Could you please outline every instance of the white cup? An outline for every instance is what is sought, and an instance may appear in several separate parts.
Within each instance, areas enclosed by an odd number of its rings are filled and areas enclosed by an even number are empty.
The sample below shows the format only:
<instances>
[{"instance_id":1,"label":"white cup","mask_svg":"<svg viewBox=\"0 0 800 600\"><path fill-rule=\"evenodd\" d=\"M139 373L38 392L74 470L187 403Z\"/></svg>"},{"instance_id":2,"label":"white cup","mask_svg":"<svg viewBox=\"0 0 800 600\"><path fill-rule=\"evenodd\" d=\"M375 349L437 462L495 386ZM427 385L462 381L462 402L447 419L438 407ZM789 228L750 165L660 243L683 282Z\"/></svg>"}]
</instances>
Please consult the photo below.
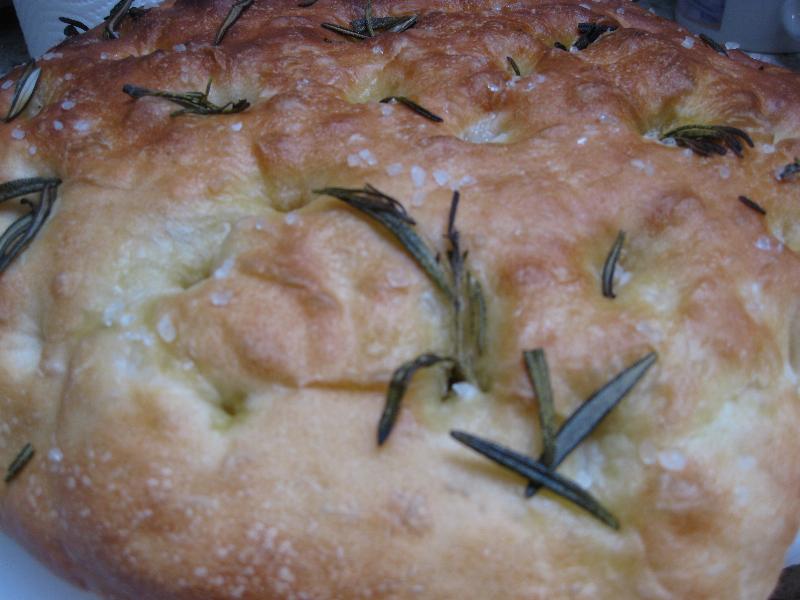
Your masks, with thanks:
<instances>
[{"instance_id":1,"label":"white cup","mask_svg":"<svg viewBox=\"0 0 800 600\"><path fill-rule=\"evenodd\" d=\"M64 32L65 24L58 20L62 16L79 20L91 27L101 22L115 4L117 0L13 0L17 15L30 55L36 59L65 38Z\"/></svg>"},{"instance_id":2,"label":"white cup","mask_svg":"<svg viewBox=\"0 0 800 600\"><path fill-rule=\"evenodd\" d=\"M676 19L680 24L697 33L704 33L720 43L731 42L738 43L743 50L766 53L779 53L800 52L800 0L678 0L676 10Z\"/></svg>"}]
</instances>

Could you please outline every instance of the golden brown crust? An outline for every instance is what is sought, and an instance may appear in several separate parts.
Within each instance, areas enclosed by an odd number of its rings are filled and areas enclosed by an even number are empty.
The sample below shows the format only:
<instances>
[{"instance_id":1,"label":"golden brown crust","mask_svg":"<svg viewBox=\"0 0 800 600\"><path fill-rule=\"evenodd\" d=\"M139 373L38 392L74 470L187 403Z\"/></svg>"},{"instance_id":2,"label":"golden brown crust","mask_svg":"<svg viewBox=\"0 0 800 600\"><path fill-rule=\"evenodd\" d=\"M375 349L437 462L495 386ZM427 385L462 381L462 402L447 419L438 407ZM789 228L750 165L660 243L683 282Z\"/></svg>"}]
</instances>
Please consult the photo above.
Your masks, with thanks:
<instances>
[{"instance_id":1,"label":"golden brown crust","mask_svg":"<svg viewBox=\"0 0 800 600\"><path fill-rule=\"evenodd\" d=\"M800 154L800 77L733 52L723 57L674 25L624 2L375 1L375 15L418 13L420 22L407 32L354 42L321 29L324 20L342 24L363 14L361 1L325 0L303 9L294 1L256 1L216 48L210 44L230 5L228 0L174 0L123 26L119 41L103 40L98 30L64 43L41 61L42 77L35 99L17 120L0 126L0 182L32 175L61 177L58 203L44 231L0 279L0 449L7 460L28 440L39 452L20 477L0 490L0 524L56 570L113 599L415 598L759 598L768 595L799 519L800 478L789 457L797 456L800 276L799 182L777 182L774 172ZM394 239L367 217L311 190L326 186L362 187L367 181L402 201L432 244L442 240L452 187L463 192L458 222L471 266L488 293L490 393L440 402L434 372L419 372L389 443L376 449L375 429L391 370L424 351L448 351L448 310L435 288ZM461 428L525 451L540 447L535 402L521 363L522 350L546 347L560 419L618 370L652 349L659 353L657 366L559 470L588 488L621 519L614 532L547 492L523 499L523 482L458 446L446 433ZM646 136L689 122L745 128L756 143L743 156L702 158ZM175 106L158 98L132 99L120 91L125 83L173 91L201 90L210 76L217 104L246 97L253 107L237 115L169 117ZM600 295L599 273L619 229L628 232L615 301ZM602 20L619 28L578 53L552 48L575 39L577 23ZM378 99L405 94L445 119L440 125ZM736 200L745 194L767 209L765 218ZM523 77L513 78L505 57L515 58ZM0 92L0 110L10 101L13 88Z\"/></svg>"}]
</instances>

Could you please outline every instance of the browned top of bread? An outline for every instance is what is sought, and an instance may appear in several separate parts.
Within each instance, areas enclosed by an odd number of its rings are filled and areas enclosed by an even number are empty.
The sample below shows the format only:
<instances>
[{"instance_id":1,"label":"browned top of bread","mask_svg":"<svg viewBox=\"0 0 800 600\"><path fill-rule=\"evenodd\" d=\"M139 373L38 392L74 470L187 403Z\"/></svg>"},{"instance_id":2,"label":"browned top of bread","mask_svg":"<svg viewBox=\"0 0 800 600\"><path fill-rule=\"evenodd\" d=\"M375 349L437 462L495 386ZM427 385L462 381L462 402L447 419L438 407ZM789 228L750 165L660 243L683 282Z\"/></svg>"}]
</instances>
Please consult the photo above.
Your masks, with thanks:
<instances>
[{"instance_id":1,"label":"browned top of bread","mask_svg":"<svg viewBox=\"0 0 800 600\"><path fill-rule=\"evenodd\" d=\"M42 76L34 98L19 118L0 126L0 182L37 175L62 178L54 211L38 237L0 278L0 451L8 462L26 441L38 451L21 475L0 489L1 527L70 579L115 599L420 598L759 598L768 595L800 516L798 406L800 260L798 181L778 181L774 173L800 153L800 78L736 52L720 55L682 29L625 2L375 0L374 15L418 14L412 30L351 40L319 27L362 17L362 1L324 0L304 9L294 0L255 0L217 47L211 44L232 0L170 0L138 19L122 21L119 40L103 40L100 28L64 43L41 60ZM377 448L374 432L392 370L422 352L450 352L450 314L440 293L395 238L368 217L314 190L325 186L361 187L368 182L401 201L431 244L441 248L453 188L462 193L458 225L471 269L486 290L489 346L481 362L491 390L440 401L441 378L433 369L417 374L390 440ZM547 491L524 500L524 481L458 445L446 432L460 428L531 454L541 447L536 402L521 363L522 350L546 348L560 420L615 373L651 350L659 362L605 421L558 469L599 498L622 522L616 532ZM755 141L742 155L701 157L648 136L692 123L740 127ZM124 83L171 91L202 90L211 77L214 103L248 99L253 106L236 115L170 117L176 106L160 98L133 99L121 92ZM599 271L619 229L627 232L613 301L600 293ZM581 52L566 52L582 21L617 26ZM377 102L389 95L408 96L444 120L434 124L402 106ZM744 194L767 209L764 217L736 200ZM12 88L0 85L0 110L11 102ZM10 223L17 204L5 204L2 225ZM520 78L509 70L508 55L520 66Z\"/></svg>"}]
</instances>

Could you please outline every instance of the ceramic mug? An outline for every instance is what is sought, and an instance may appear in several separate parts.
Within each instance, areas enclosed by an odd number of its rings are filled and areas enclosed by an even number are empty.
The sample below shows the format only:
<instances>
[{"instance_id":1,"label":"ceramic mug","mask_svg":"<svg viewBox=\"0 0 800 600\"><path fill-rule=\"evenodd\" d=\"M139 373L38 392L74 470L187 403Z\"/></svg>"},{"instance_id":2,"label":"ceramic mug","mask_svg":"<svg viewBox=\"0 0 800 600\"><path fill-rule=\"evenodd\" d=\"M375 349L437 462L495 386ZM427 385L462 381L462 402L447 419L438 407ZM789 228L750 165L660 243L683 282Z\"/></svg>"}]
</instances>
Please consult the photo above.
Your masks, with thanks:
<instances>
[{"instance_id":1,"label":"ceramic mug","mask_svg":"<svg viewBox=\"0 0 800 600\"><path fill-rule=\"evenodd\" d=\"M685 27L697 33L704 33L720 43L730 42L738 44L741 49L753 52L772 53L800 52L800 0L678 0L676 10L676 20Z\"/></svg>"}]
</instances>

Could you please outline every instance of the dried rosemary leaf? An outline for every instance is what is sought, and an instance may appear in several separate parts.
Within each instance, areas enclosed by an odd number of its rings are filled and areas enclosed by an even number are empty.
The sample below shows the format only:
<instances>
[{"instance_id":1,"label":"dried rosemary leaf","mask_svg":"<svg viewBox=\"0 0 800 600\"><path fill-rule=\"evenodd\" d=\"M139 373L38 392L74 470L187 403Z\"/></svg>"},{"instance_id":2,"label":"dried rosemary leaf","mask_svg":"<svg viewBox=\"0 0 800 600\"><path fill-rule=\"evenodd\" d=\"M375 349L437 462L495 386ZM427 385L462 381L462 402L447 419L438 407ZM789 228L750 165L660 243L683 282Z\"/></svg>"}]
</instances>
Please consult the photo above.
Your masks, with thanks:
<instances>
[{"instance_id":1,"label":"dried rosemary leaf","mask_svg":"<svg viewBox=\"0 0 800 600\"><path fill-rule=\"evenodd\" d=\"M549 468L555 469L602 421L610 412L631 390L657 360L656 352L651 352L625 369L587 399L561 426L556 436L554 458ZM526 491L526 496L533 496L540 487L539 483L531 480Z\"/></svg>"},{"instance_id":2,"label":"dried rosemary leaf","mask_svg":"<svg viewBox=\"0 0 800 600\"><path fill-rule=\"evenodd\" d=\"M699 36L702 42L717 52L726 56L728 56L727 50L724 47L704 33L700 33Z\"/></svg>"},{"instance_id":3,"label":"dried rosemary leaf","mask_svg":"<svg viewBox=\"0 0 800 600\"><path fill-rule=\"evenodd\" d=\"M658 356L655 352L651 352L625 369L592 395L563 423L556 437L556 447L553 466L559 465L573 449L585 439L630 391L656 361Z\"/></svg>"},{"instance_id":4,"label":"dried rosemary leaf","mask_svg":"<svg viewBox=\"0 0 800 600\"><path fill-rule=\"evenodd\" d=\"M740 195L738 198L740 202L749 208L757 212L762 215L767 215L766 210L757 203L746 196Z\"/></svg>"},{"instance_id":5,"label":"dried rosemary leaf","mask_svg":"<svg viewBox=\"0 0 800 600\"><path fill-rule=\"evenodd\" d=\"M20 474L23 469L30 461L35 453L35 450L31 443L26 443L9 466L8 467L4 479L5 483L9 483Z\"/></svg>"},{"instance_id":6,"label":"dried rosemary leaf","mask_svg":"<svg viewBox=\"0 0 800 600\"><path fill-rule=\"evenodd\" d=\"M118 27L121 21L128 13L131 7L133 0L122 0L114 6L106 20L106 24L104 32L104 36L109 39L118 39L119 35L117 32Z\"/></svg>"},{"instance_id":7,"label":"dried rosemary leaf","mask_svg":"<svg viewBox=\"0 0 800 600\"><path fill-rule=\"evenodd\" d=\"M614 243L606 259L603 267L601 280L602 282L602 295L613 300L616 296L613 290L613 281L615 269L620 256L625 239L625 232L620 230Z\"/></svg>"},{"instance_id":8,"label":"dried rosemary leaf","mask_svg":"<svg viewBox=\"0 0 800 600\"><path fill-rule=\"evenodd\" d=\"M608 32L612 32L616 30L616 26L608 24L602 24L587 22L579 23L577 27L579 33L581 34L574 43L572 46L579 50L583 50L598 39L602 35Z\"/></svg>"},{"instance_id":9,"label":"dried rosemary leaf","mask_svg":"<svg viewBox=\"0 0 800 600\"><path fill-rule=\"evenodd\" d=\"M413 228L415 221L409 217L401 203L368 184L364 189L334 188L326 188L314 191L314 193L333 196L378 221L392 233L426 272L437 286L451 300L455 293L450 284L446 273L439 261L437 254L422 240Z\"/></svg>"},{"instance_id":10,"label":"dried rosemary leaf","mask_svg":"<svg viewBox=\"0 0 800 600\"><path fill-rule=\"evenodd\" d=\"M401 33L411 28L416 24L418 19L417 15L411 15L406 17L393 26L388 28L387 31L391 33Z\"/></svg>"},{"instance_id":11,"label":"dried rosemary leaf","mask_svg":"<svg viewBox=\"0 0 800 600\"><path fill-rule=\"evenodd\" d=\"M412 377L419 369L429 367L441 363L448 363L452 366L454 362L451 358L438 356L427 352L401 365L393 374L388 388L385 407L380 419L377 432L378 445L382 445L390 434L398 416L402 401Z\"/></svg>"},{"instance_id":12,"label":"dried rosemary leaf","mask_svg":"<svg viewBox=\"0 0 800 600\"><path fill-rule=\"evenodd\" d=\"M555 454L556 419L553 396L545 353L541 347L533 350L523 352L524 363L535 393L538 406L540 424L542 431L543 449L540 460L546 467L552 465Z\"/></svg>"},{"instance_id":13,"label":"dried rosemary leaf","mask_svg":"<svg viewBox=\"0 0 800 600\"><path fill-rule=\"evenodd\" d=\"M22 75L16 84L14 93L9 110L4 120L6 123L10 122L23 111L31 99L33 95L41 75L41 68L36 66L35 61L30 61L27 65Z\"/></svg>"},{"instance_id":14,"label":"dried rosemary leaf","mask_svg":"<svg viewBox=\"0 0 800 600\"><path fill-rule=\"evenodd\" d=\"M184 114L213 115L239 113L249 108L250 104L245 98L234 102L232 101L220 106L213 103L208 100L211 84L210 79L204 92L193 91L181 93L153 90L126 83L123 87L123 92L136 99L148 96L164 98L185 108L171 113L172 117Z\"/></svg>"},{"instance_id":15,"label":"dried rosemary leaf","mask_svg":"<svg viewBox=\"0 0 800 600\"><path fill-rule=\"evenodd\" d=\"M697 125L693 124L675 128L661 136L661 140L669 138L674 139L678 146L689 148L698 155L707 156L714 154L725 155L729 149L738 157L743 157L743 147L740 139L752 148L754 145L752 140L746 132L738 128L725 126L711 125Z\"/></svg>"},{"instance_id":16,"label":"dried rosemary leaf","mask_svg":"<svg viewBox=\"0 0 800 600\"><path fill-rule=\"evenodd\" d=\"M213 44L214 46L218 46L222 41L228 31L239 18L243 12L253 4L254 0L235 0L223 22L217 32Z\"/></svg>"},{"instance_id":17,"label":"dried rosemary leaf","mask_svg":"<svg viewBox=\"0 0 800 600\"><path fill-rule=\"evenodd\" d=\"M570 480L550 470L543 465L529 457L492 442L462 431L451 431L451 436L455 439L498 464L542 486L546 487L558 495L580 507L605 524L614 529L619 529L619 521L589 493Z\"/></svg>"},{"instance_id":18,"label":"dried rosemary leaf","mask_svg":"<svg viewBox=\"0 0 800 600\"><path fill-rule=\"evenodd\" d=\"M375 32L373 28L372 19L373 19L372 0L367 0L365 10L365 19L364 17L368 37L375 37Z\"/></svg>"},{"instance_id":19,"label":"dried rosemary leaf","mask_svg":"<svg viewBox=\"0 0 800 600\"><path fill-rule=\"evenodd\" d=\"M406 15L395 17L371 17L371 23L373 32L402 32L414 25L417 20L417 15ZM367 27L366 18L350 21L351 30L362 35L369 36L369 31Z\"/></svg>"},{"instance_id":20,"label":"dried rosemary leaf","mask_svg":"<svg viewBox=\"0 0 800 600\"><path fill-rule=\"evenodd\" d=\"M11 263L27 246L35 237L43 226L56 199L57 185L48 185L42 189L38 203L23 199L21 202L30 208L30 212L22 216L12 223L0 237L0 273L4 272Z\"/></svg>"},{"instance_id":21,"label":"dried rosemary leaf","mask_svg":"<svg viewBox=\"0 0 800 600\"><path fill-rule=\"evenodd\" d=\"M349 37L361 40L366 39L369 37L367 34L363 34L332 23L322 23L321 27L338 34L347 37Z\"/></svg>"},{"instance_id":22,"label":"dried rosemary leaf","mask_svg":"<svg viewBox=\"0 0 800 600\"><path fill-rule=\"evenodd\" d=\"M62 180L55 178L36 178L27 178L10 181L0 184L0 203L32 193L39 193L48 186L58 186Z\"/></svg>"},{"instance_id":23,"label":"dried rosemary leaf","mask_svg":"<svg viewBox=\"0 0 800 600\"><path fill-rule=\"evenodd\" d=\"M507 62L515 75L517 76L521 76L521 72L516 62L511 56L507 56L506 58Z\"/></svg>"},{"instance_id":24,"label":"dried rosemary leaf","mask_svg":"<svg viewBox=\"0 0 800 600\"><path fill-rule=\"evenodd\" d=\"M558 41L557 41L555 42L554 43L554 47L561 50L565 51L569 51L567 47L565 45Z\"/></svg>"},{"instance_id":25,"label":"dried rosemary leaf","mask_svg":"<svg viewBox=\"0 0 800 600\"><path fill-rule=\"evenodd\" d=\"M443 119L404 96L389 96L379 101L382 103L387 103L396 102L401 104L423 117L434 122L443 122Z\"/></svg>"},{"instance_id":26,"label":"dried rosemary leaf","mask_svg":"<svg viewBox=\"0 0 800 600\"><path fill-rule=\"evenodd\" d=\"M780 181L783 181L794 178L800 171L800 159L796 158L795 157L794 162L788 164L784 166L776 178Z\"/></svg>"},{"instance_id":27,"label":"dried rosemary leaf","mask_svg":"<svg viewBox=\"0 0 800 600\"><path fill-rule=\"evenodd\" d=\"M487 344L487 311L485 298L481 284L474 276L471 272L467 271L468 305L469 312L468 331L467 339L469 344L475 348L479 356L485 352Z\"/></svg>"},{"instance_id":28,"label":"dried rosemary leaf","mask_svg":"<svg viewBox=\"0 0 800 600\"><path fill-rule=\"evenodd\" d=\"M67 25L63 31L65 36L71 38L89 30L89 26L78 20L65 17L59 17L59 21Z\"/></svg>"}]
</instances>

